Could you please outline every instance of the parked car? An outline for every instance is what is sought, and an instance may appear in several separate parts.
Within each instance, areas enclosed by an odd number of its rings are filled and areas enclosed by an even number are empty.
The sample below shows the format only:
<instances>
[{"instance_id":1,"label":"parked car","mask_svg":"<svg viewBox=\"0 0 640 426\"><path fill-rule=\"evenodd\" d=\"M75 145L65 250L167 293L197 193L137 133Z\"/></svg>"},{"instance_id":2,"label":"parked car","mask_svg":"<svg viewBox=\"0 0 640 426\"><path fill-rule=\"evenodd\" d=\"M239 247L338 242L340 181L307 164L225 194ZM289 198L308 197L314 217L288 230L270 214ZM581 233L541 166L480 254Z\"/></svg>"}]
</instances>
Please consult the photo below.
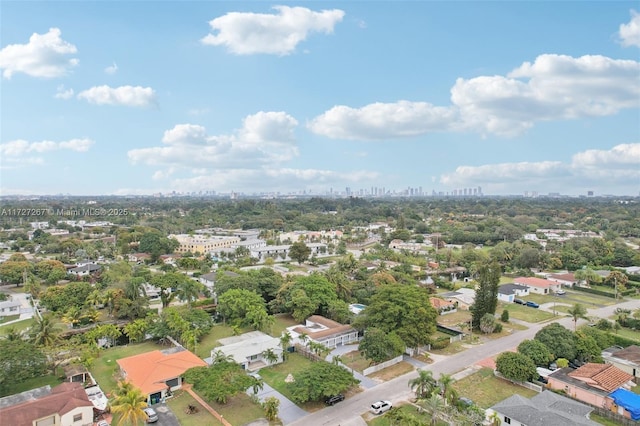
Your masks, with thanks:
<instances>
[{"instance_id":1,"label":"parked car","mask_svg":"<svg viewBox=\"0 0 640 426\"><path fill-rule=\"evenodd\" d=\"M154 409L149 407L143 409L147 418L145 423L154 423L158 421L158 416Z\"/></svg>"},{"instance_id":2,"label":"parked car","mask_svg":"<svg viewBox=\"0 0 640 426\"><path fill-rule=\"evenodd\" d=\"M527 301L526 304L526 306L534 308L539 308L539 304L536 303L531 301Z\"/></svg>"},{"instance_id":3,"label":"parked car","mask_svg":"<svg viewBox=\"0 0 640 426\"><path fill-rule=\"evenodd\" d=\"M521 299L515 298L514 301L514 303L522 305L525 305L526 303L525 301Z\"/></svg>"},{"instance_id":4,"label":"parked car","mask_svg":"<svg viewBox=\"0 0 640 426\"><path fill-rule=\"evenodd\" d=\"M474 404L472 400L466 397L462 397L458 398L458 402L459 401L461 405L468 407L472 406Z\"/></svg>"},{"instance_id":5,"label":"parked car","mask_svg":"<svg viewBox=\"0 0 640 426\"><path fill-rule=\"evenodd\" d=\"M392 403L389 401L385 400L381 400L381 401L374 402L371 406L371 412L376 415L384 413L388 411L392 408Z\"/></svg>"},{"instance_id":6,"label":"parked car","mask_svg":"<svg viewBox=\"0 0 640 426\"><path fill-rule=\"evenodd\" d=\"M556 291L556 295L565 295L566 293L566 291L562 289L559 289Z\"/></svg>"},{"instance_id":7,"label":"parked car","mask_svg":"<svg viewBox=\"0 0 640 426\"><path fill-rule=\"evenodd\" d=\"M345 398L346 397L342 394L336 394L338 395L334 395L325 399L325 404L332 406L333 405L344 400Z\"/></svg>"}]
</instances>

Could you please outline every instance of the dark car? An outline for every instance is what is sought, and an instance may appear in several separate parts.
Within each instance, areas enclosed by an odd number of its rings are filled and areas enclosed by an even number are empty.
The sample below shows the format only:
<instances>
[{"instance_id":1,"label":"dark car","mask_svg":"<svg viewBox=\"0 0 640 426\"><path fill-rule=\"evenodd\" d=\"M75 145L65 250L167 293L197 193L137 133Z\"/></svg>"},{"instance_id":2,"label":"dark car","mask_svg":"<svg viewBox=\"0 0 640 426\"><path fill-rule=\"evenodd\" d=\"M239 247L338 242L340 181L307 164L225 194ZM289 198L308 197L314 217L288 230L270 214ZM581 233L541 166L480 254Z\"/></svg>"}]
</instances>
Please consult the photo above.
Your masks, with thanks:
<instances>
[{"instance_id":1,"label":"dark car","mask_svg":"<svg viewBox=\"0 0 640 426\"><path fill-rule=\"evenodd\" d=\"M337 395L332 396L325 399L325 404L333 406L331 405L333 405L344 400L345 398L345 396L341 394L337 394Z\"/></svg>"},{"instance_id":2,"label":"dark car","mask_svg":"<svg viewBox=\"0 0 640 426\"><path fill-rule=\"evenodd\" d=\"M525 305L526 303L525 301L521 299L515 298L514 301L514 303L522 305Z\"/></svg>"},{"instance_id":3,"label":"dark car","mask_svg":"<svg viewBox=\"0 0 640 426\"><path fill-rule=\"evenodd\" d=\"M534 308L539 308L539 304L536 303L531 301L527 301L526 304L526 306Z\"/></svg>"}]
</instances>

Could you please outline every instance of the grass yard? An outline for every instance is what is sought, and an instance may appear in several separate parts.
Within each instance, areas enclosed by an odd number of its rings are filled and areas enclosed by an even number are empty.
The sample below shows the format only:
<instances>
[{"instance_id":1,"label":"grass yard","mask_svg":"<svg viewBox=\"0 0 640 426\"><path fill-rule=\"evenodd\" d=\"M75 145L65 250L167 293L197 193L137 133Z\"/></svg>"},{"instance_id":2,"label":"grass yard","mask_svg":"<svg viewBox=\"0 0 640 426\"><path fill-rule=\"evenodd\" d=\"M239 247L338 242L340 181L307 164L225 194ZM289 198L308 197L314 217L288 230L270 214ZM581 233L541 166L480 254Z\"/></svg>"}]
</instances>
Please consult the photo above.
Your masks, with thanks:
<instances>
[{"instance_id":1,"label":"grass yard","mask_svg":"<svg viewBox=\"0 0 640 426\"><path fill-rule=\"evenodd\" d=\"M453 355L460 352L466 350L464 344L469 344L470 342L469 338L465 337L462 342L458 341L450 344L443 349L434 349L430 351L435 354L442 355ZM477 338L477 335L474 337Z\"/></svg>"},{"instance_id":2,"label":"grass yard","mask_svg":"<svg viewBox=\"0 0 640 426\"><path fill-rule=\"evenodd\" d=\"M390 366L372 374L367 377L374 379L376 379L384 381L388 381L395 378L410 372L414 370L414 366L402 360L400 363Z\"/></svg>"},{"instance_id":3,"label":"grass yard","mask_svg":"<svg viewBox=\"0 0 640 426\"><path fill-rule=\"evenodd\" d=\"M133 344L107 349L101 352L100 355L94 362L90 369L91 373L102 389L106 393L111 393L117 386L116 373L118 369L117 360L123 358L155 350L168 348L159 345L153 342L142 342L144 343Z\"/></svg>"},{"instance_id":4,"label":"grass yard","mask_svg":"<svg viewBox=\"0 0 640 426\"><path fill-rule=\"evenodd\" d=\"M565 303L573 304L577 303L581 303L587 307L591 308L599 306L607 306L615 304L617 302L612 298L606 297L579 291L573 291L569 290L571 291L567 291L566 296L570 297L572 300ZM622 300L618 300L618 303L622 302ZM560 300L563 297L559 297Z\"/></svg>"},{"instance_id":5,"label":"grass yard","mask_svg":"<svg viewBox=\"0 0 640 426\"><path fill-rule=\"evenodd\" d=\"M287 327L300 324L292 318L289 314L279 314L274 316L275 322L273 326L271 327L271 331L270 335L279 338Z\"/></svg>"},{"instance_id":6,"label":"grass yard","mask_svg":"<svg viewBox=\"0 0 640 426\"><path fill-rule=\"evenodd\" d=\"M19 319L20 315L21 314L17 314L15 315L11 315L3 317L0 318L0 325L1 325L7 322L12 321Z\"/></svg>"},{"instance_id":7,"label":"grass yard","mask_svg":"<svg viewBox=\"0 0 640 426\"><path fill-rule=\"evenodd\" d=\"M230 337L234 335L233 330L230 326L221 324L217 324L212 327L210 332L199 342L196 349L196 353L199 357L204 358L211 356L211 350L216 347L221 346L218 342L219 339L227 337ZM242 329L241 332L242 333L249 331L249 329Z\"/></svg>"},{"instance_id":8,"label":"grass yard","mask_svg":"<svg viewBox=\"0 0 640 426\"><path fill-rule=\"evenodd\" d=\"M513 304L508 304L501 303L497 311L497 314L500 315L506 306L507 310L508 308L510 318L519 320L531 323L535 323L545 321L553 318L554 317L552 313L542 310L521 305Z\"/></svg>"},{"instance_id":9,"label":"grass yard","mask_svg":"<svg viewBox=\"0 0 640 426\"><path fill-rule=\"evenodd\" d=\"M596 414L592 412L589 416L590 420L605 426L617 426L620 424L619 423L615 421Z\"/></svg>"},{"instance_id":10,"label":"grass yard","mask_svg":"<svg viewBox=\"0 0 640 426\"><path fill-rule=\"evenodd\" d=\"M364 357L359 351L355 350L347 353L341 356L342 362L344 364L350 368L357 371L361 373L366 368L370 367L372 364L372 362Z\"/></svg>"},{"instance_id":11,"label":"grass yard","mask_svg":"<svg viewBox=\"0 0 640 426\"><path fill-rule=\"evenodd\" d=\"M6 393L0 390L0 397L20 393L29 390L44 386L49 385L53 387L63 382L62 377L63 373L60 369L56 374L49 374L49 375L32 378L19 383L13 384L6 391Z\"/></svg>"},{"instance_id":12,"label":"grass yard","mask_svg":"<svg viewBox=\"0 0 640 426\"><path fill-rule=\"evenodd\" d=\"M24 319L24 320L13 323L5 326L1 326L0 329L0 336L2 336L6 335L7 331L8 330L13 327L16 331L24 331L28 329L34 323L34 319Z\"/></svg>"},{"instance_id":13,"label":"grass yard","mask_svg":"<svg viewBox=\"0 0 640 426\"><path fill-rule=\"evenodd\" d=\"M425 413L421 413L417 412L417 407L409 404L399 405L398 409L414 416L420 420L421 424L430 424L431 419L429 415ZM371 414L363 415L365 422L367 418L371 419L366 422L369 426L392 426L396 424L391 422L386 414L381 416L375 416ZM435 424L438 426L445 426L449 424L445 422L439 421Z\"/></svg>"},{"instance_id":14,"label":"grass yard","mask_svg":"<svg viewBox=\"0 0 640 426\"><path fill-rule=\"evenodd\" d=\"M181 426L194 426L207 425L216 426L223 424L219 421L203 407L189 394L183 391L176 391L173 398L167 399L167 404L175 414ZM187 414L185 411L189 405L195 406L199 409L198 413L192 414Z\"/></svg>"},{"instance_id":15,"label":"grass yard","mask_svg":"<svg viewBox=\"0 0 640 426\"><path fill-rule=\"evenodd\" d=\"M612 332L615 334L617 334L623 337L631 339L638 341L640 341L640 331L636 331L629 328L622 327L616 332L618 333Z\"/></svg>"},{"instance_id":16,"label":"grass yard","mask_svg":"<svg viewBox=\"0 0 640 426\"><path fill-rule=\"evenodd\" d=\"M314 362L296 353L291 353L285 362L271 367L261 369L259 373L265 382L292 401L292 395L285 380L288 374L295 374L308 368ZM325 405L321 402L307 403L302 405L302 408L308 411L314 411L323 407Z\"/></svg>"},{"instance_id":17,"label":"grass yard","mask_svg":"<svg viewBox=\"0 0 640 426\"><path fill-rule=\"evenodd\" d=\"M229 422L233 425L244 425L258 419L264 418L264 410L260 405L252 401L252 399L245 393L240 393L232 398L225 404L220 404L209 401L210 406L221 415ZM213 423L206 423L207 425Z\"/></svg>"},{"instance_id":18,"label":"grass yard","mask_svg":"<svg viewBox=\"0 0 640 426\"><path fill-rule=\"evenodd\" d=\"M458 311L451 313L443 315L438 316L436 319L439 324L450 327L455 327L459 325L457 324L464 323L468 323L471 317L471 313L467 310L458 310Z\"/></svg>"},{"instance_id":19,"label":"grass yard","mask_svg":"<svg viewBox=\"0 0 640 426\"><path fill-rule=\"evenodd\" d=\"M470 398L474 403L482 408L488 408L494 405L500 401L509 397L514 394L518 394L524 397L529 398L537 394L537 392L511 383L494 376L492 368L483 368L477 372L454 383L453 387L457 390L460 396Z\"/></svg>"}]
</instances>

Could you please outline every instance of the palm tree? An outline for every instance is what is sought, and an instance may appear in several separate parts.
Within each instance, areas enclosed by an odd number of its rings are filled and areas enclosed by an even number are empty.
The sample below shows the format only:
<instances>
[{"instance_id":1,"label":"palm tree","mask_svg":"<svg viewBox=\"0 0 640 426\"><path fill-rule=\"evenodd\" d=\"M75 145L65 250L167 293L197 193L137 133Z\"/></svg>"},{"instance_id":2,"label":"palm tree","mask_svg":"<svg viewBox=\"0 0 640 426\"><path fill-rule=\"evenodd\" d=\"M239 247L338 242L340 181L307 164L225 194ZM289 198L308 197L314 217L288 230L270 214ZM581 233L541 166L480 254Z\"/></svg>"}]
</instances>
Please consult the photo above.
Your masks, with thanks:
<instances>
[{"instance_id":1,"label":"palm tree","mask_svg":"<svg viewBox=\"0 0 640 426\"><path fill-rule=\"evenodd\" d=\"M51 321L51 317L47 316L41 318L37 316L35 322L31 329L31 342L38 346L53 346L58 338L58 329L55 324Z\"/></svg>"},{"instance_id":2,"label":"palm tree","mask_svg":"<svg viewBox=\"0 0 640 426\"><path fill-rule=\"evenodd\" d=\"M121 394L117 395L111 404L111 411L121 416L117 424L118 426L127 425L136 425L144 423L146 420L146 414L143 409L147 407L146 397L138 388L132 388Z\"/></svg>"},{"instance_id":3,"label":"palm tree","mask_svg":"<svg viewBox=\"0 0 640 426\"><path fill-rule=\"evenodd\" d=\"M491 415L487 419L491 422L491 426L500 426L502 422L502 418L501 418L500 414L495 411L493 411Z\"/></svg>"},{"instance_id":4,"label":"palm tree","mask_svg":"<svg viewBox=\"0 0 640 426\"><path fill-rule=\"evenodd\" d=\"M577 328L577 323L578 319L587 319L586 315L587 313L587 309L582 305L578 303L571 308L567 311L570 316L572 316L574 323L574 332Z\"/></svg>"},{"instance_id":5,"label":"palm tree","mask_svg":"<svg viewBox=\"0 0 640 426\"><path fill-rule=\"evenodd\" d=\"M414 390L418 399L424 399L428 398L433 394L435 389L436 389L437 383L433 376L432 371L428 370L419 370L419 376L414 379L410 380L408 384L412 390Z\"/></svg>"},{"instance_id":6,"label":"palm tree","mask_svg":"<svg viewBox=\"0 0 640 426\"><path fill-rule=\"evenodd\" d=\"M269 348L262 352L262 357L269 363L267 364L272 364L278 361L279 357L272 348Z\"/></svg>"},{"instance_id":7,"label":"palm tree","mask_svg":"<svg viewBox=\"0 0 640 426\"><path fill-rule=\"evenodd\" d=\"M17 330L14 326L9 326L11 327L7 327L6 332L4 338L8 341L18 341L23 340L24 336L22 331Z\"/></svg>"},{"instance_id":8,"label":"palm tree","mask_svg":"<svg viewBox=\"0 0 640 426\"><path fill-rule=\"evenodd\" d=\"M616 316L617 320L620 324L620 325L624 325L625 324L627 320L629 315L631 314L631 310L622 308L617 308L614 312Z\"/></svg>"},{"instance_id":9,"label":"palm tree","mask_svg":"<svg viewBox=\"0 0 640 426\"><path fill-rule=\"evenodd\" d=\"M94 307L83 312L82 317L81 315L81 320L85 320L90 323L95 323L99 320L100 314Z\"/></svg>"},{"instance_id":10,"label":"palm tree","mask_svg":"<svg viewBox=\"0 0 640 426\"><path fill-rule=\"evenodd\" d=\"M258 394L256 393L264 388L264 382L262 378L251 376L252 380L252 382L251 386L254 394Z\"/></svg>"},{"instance_id":11,"label":"palm tree","mask_svg":"<svg viewBox=\"0 0 640 426\"><path fill-rule=\"evenodd\" d=\"M298 337L300 341L301 341L303 345L308 346L308 343L311 341L306 333L301 333Z\"/></svg>"},{"instance_id":12,"label":"palm tree","mask_svg":"<svg viewBox=\"0 0 640 426\"><path fill-rule=\"evenodd\" d=\"M288 353L288 349L290 345L292 338L291 333L290 335L289 331L284 331L280 338L280 345L282 349L283 362L285 360Z\"/></svg>"},{"instance_id":13,"label":"palm tree","mask_svg":"<svg viewBox=\"0 0 640 426\"><path fill-rule=\"evenodd\" d=\"M280 403L279 399L275 397L269 397L262 404L265 411L265 416L268 421L272 422L276 420L278 416L278 411Z\"/></svg>"},{"instance_id":14,"label":"palm tree","mask_svg":"<svg viewBox=\"0 0 640 426\"><path fill-rule=\"evenodd\" d=\"M212 364L216 364L224 362L234 362L233 356L231 355L227 355L223 352L220 350L216 350L212 355Z\"/></svg>"},{"instance_id":15,"label":"palm tree","mask_svg":"<svg viewBox=\"0 0 640 426\"><path fill-rule=\"evenodd\" d=\"M341 365L339 364L343 363L343 359L341 356L337 355L333 355L332 358L332 363L336 365Z\"/></svg>"},{"instance_id":16,"label":"palm tree","mask_svg":"<svg viewBox=\"0 0 640 426\"><path fill-rule=\"evenodd\" d=\"M441 389L442 395L446 402L447 402L452 406L457 398L457 391L452 387L454 380L450 375L446 374L441 374L439 379L438 384Z\"/></svg>"},{"instance_id":17,"label":"palm tree","mask_svg":"<svg viewBox=\"0 0 640 426\"><path fill-rule=\"evenodd\" d=\"M72 306L67 309L65 314L61 318L63 322L70 324L73 328L80 323L83 316L81 309L76 306Z\"/></svg>"},{"instance_id":18,"label":"palm tree","mask_svg":"<svg viewBox=\"0 0 640 426\"><path fill-rule=\"evenodd\" d=\"M431 418L430 426L435 426L438 420L442 415L444 411L445 406L441 398L437 394L433 394L428 398L423 400L421 406Z\"/></svg>"},{"instance_id":19,"label":"palm tree","mask_svg":"<svg viewBox=\"0 0 640 426\"><path fill-rule=\"evenodd\" d=\"M192 305L193 301L197 300L203 288L202 284L196 281L190 279L184 281L180 283L177 293L178 298L182 301L187 301L190 308Z\"/></svg>"}]
</instances>

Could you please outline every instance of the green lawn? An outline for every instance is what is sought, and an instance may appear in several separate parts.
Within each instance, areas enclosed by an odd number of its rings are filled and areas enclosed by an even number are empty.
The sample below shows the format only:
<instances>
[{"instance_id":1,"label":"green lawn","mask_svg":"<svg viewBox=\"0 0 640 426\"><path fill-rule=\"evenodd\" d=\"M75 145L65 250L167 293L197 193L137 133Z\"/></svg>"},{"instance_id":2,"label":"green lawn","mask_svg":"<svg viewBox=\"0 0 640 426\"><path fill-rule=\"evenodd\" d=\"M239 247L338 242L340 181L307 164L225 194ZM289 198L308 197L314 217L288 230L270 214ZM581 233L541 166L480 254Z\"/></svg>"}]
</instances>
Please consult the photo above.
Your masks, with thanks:
<instances>
[{"instance_id":1,"label":"green lawn","mask_svg":"<svg viewBox=\"0 0 640 426\"><path fill-rule=\"evenodd\" d=\"M196 349L196 353L199 357L203 358L210 357L212 348L220 346L218 342L219 339L227 337L230 337L234 335L233 330L230 326L221 324L215 324L211 330L198 344ZM241 333L245 332L250 331L249 329L241 329Z\"/></svg>"},{"instance_id":2,"label":"green lawn","mask_svg":"<svg viewBox=\"0 0 640 426\"><path fill-rule=\"evenodd\" d=\"M303 356L296 353L291 353L285 362L271 367L261 369L259 373L265 382L282 394L291 400L293 396L285 380L288 374L295 374L309 368L313 362ZM304 409L310 411L323 407L322 403L313 402L300 405Z\"/></svg>"},{"instance_id":3,"label":"green lawn","mask_svg":"<svg viewBox=\"0 0 640 426\"><path fill-rule=\"evenodd\" d=\"M275 322L273 326L271 327L270 334L275 337L280 337L286 328L300 323L296 321L288 314L279 314L274 316Z\"/></svg>"},{"instance_id":4,"label":"green lawn","mask_svg":"<svg viewBox=\"0 0 640 426\"><path fill-rule=\"evenodd\" d=\"M508 309L510 319L516 319L527 322L531 323L535 323L548 320L554 317L552 313L542 310L522 305L514 304L501 304L497 311L497 314L500 315L505 307Z\"/></svg>"},{"instance_id":5,"label":"green lawn","mask_svg":"<svg viewBox=\"0 0 640 426\"><path fill-rule=\"evenodd\" d=\"M425 413L420 413L417 411L417 407L409 404L398 406L398 409L402 411L410 414L414 416L421 421L424 425L430 424L431 419L429 415ZM391 422L386 414L385 415L372 417L367 423L370 426L393 426L398 423L391 423ZM439 421L435 424L438 426L446 426L449 424L445 422Z\"/></svg>"},{"instance_id":6,"label":"green lawn","mask_svg":"<svg viewBox=\"0 0 640 426\"><path fill-rule=\"evenodd\" d=\"M598 415L594 413L591 413L589 417L593 421L602 425L607 426L617 426L620 424L617 422Z\"/></svg>"},{"instance_id":7,"label":"green lawn","mask_svg":"<svg viewBox=\"0 0 640 426\"><path fill-rule=\"evenodd\" d=\"M1 325L7 322L16 320L17 319L20 317L20 314L15 314L17 315L11 315L3 317L0 318L0 325Z\"/></svg>"},{"instance_id":8,"label":"green lawn","mask_svg":"<svg viewBox=\"0 0 640 426\"><path fill-rule=\"evenodd\" d=\"M232 398L225 404L220 404L209 401L210 406L220 414L233 425L241 426L258 419L264 418L264 410L260 405L252 401L252 400L246 393L240 393Z\"/></svg>"},{"instance_id":9,"label":"green lawn","mask_svg":"<svg viewBox=\"0 0 640 426\"><path fill-rule=\"evenodd\" d=\"M586 307L591 308L597 305L607 306L615 304L617 302L612 298L606 297L578 291L573 291L569 290L566 295L575 300L568 302L572 304L577 303L583 303ZM558 299L562 299L563 297L559 295ZM618 303L622 302L618 299ZM574 301L577 300L578 302Z\"/></svg>"},{"instance_id":10,"label":"green lawn","mask_svg":"<svg viewBox=\"0 0 640 426\"><path fill-rule=\"evenodd\" d=\"M10 387L7 392L3 392L0 389L0 397L2 397L19 393L29 390L48 385L52 387L62 383L63 379L61 378L62 374L62 371L58 371L58 374L49 374L49 375L32 378L19 383L13 384Z\"/></svg>"},{"instance_id":11,"label":"green lawn","mask_svg":"<svg viewBox=\"0 0 640 426\"><path fill-rule=\"evenodd\" d=\"M640 341L640 331L636 331L628 328L622 327L616 332L618 333L612 332L626 338L632 339L638 341Z\"/></svg>"},{"instance_id":12,"label":"green lawn","mask_svg":"<svg viewBox=\"0 0 640 426\"><path fill-rule=\"evenodd\" d=\"M17 331L24 331L28 329L34 323L34 319L24 319L24 320L4 326L0 326L0 336L2 336L6 335L8 329L12 328L13 327Z\"/></svg>"},{"instance_id":13,"label":"green lawn","mask_svg":"<svg viewBox=\"0 0 640 426\"><path fill-rule=\"evenodd\" d=\"M223 424L197 402L189 393L182 391L176 391L173 398L167 399L167 404L175 414L181 426L196 426L207 425L216 426ZM185 411L190 404L198 408L198 413L192 414L187 414Z\"/></svg>"},{"instance_id":14,"label":"green lawn","mask_svg":"<svg viewBox=\"0 0 640 426\"><path fill-rule=\"evenodd\" d=\"M94 362L90 369L91 373L102 389L106 393L111 393L117 386L117 382L115 374L118 369L117 360L123 358L155 350L168 348L159 345L154 342L145 342L141 343L107 349L101 352L100 355Z\"/></svg>"},{"instance_id":15,"label":"green lawn","mask_svg":"<svg viewBox=\"0 0 640 426\"><path fill-rule=\"evenodd\" d=\"M460 396L469 398L477 405L485 409L490 407L514 394L518 394L524 397L529 398L537 394L536 392L501 379L494 376L492 368L483 368L477 372L454 383L454 387L458 392Z\"/></svg>"}]
</instances>

